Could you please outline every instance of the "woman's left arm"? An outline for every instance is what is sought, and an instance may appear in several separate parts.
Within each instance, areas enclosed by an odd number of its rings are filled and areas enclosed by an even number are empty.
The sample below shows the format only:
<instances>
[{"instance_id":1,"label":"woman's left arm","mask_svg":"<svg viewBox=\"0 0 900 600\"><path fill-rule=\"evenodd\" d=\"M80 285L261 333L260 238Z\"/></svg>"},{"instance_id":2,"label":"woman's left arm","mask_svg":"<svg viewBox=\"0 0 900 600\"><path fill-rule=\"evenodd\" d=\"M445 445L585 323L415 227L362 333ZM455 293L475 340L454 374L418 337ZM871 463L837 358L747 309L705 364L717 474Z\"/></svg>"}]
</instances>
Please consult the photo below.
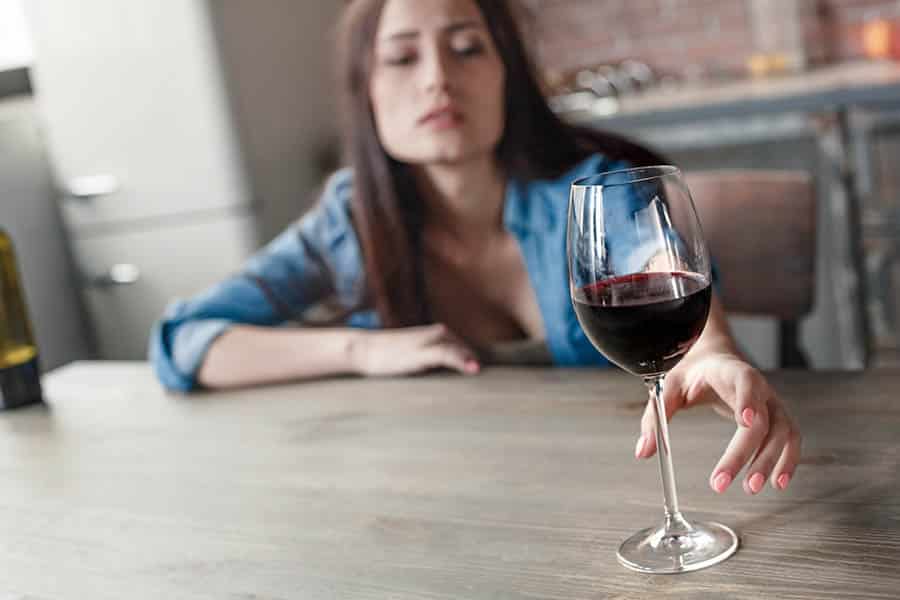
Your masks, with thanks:
<instances>
[{"instance_id":1,"label":"woman's left arm","mask_svg":"<svg viewBox=\"0 0 900 600\"><path fill-rule=\"evenodd\" d=\"M798 430L778 396L761 373L747 362L738 349L733 339L721 304L714 293L708 321L701 337L680 363L666 376L663 395L668 420L680 409L711 401L717 411L736 421L737 430L710 476L710 485L718 493L724 492L746 464L743 486L746 493L757 494L768 480L774 489L785 490L800 460L801 438ZM642 433L636 448L637 458L650 458L656 451L655 424L652 404L648 402L641 423Z\"/></svg>"}]
</instances>

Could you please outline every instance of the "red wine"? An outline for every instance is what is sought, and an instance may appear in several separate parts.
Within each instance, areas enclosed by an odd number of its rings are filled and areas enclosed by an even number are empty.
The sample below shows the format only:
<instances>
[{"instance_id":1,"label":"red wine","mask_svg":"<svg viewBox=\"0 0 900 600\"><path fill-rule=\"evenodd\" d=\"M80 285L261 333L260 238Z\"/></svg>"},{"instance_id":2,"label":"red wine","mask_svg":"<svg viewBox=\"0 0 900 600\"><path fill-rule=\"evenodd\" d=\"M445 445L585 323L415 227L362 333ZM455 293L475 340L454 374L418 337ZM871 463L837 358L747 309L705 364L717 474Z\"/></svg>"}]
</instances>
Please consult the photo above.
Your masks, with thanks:
<instances>
[{"instance_id":1,"label":"red wine","mask_svg":"<svg viewBox=\"0 0 900 600\"><path fill-rule=\"evenodd\" d=\"M614 363L640 377L665 373L677 364L699 337L705 325L711 303L711 290L708 280L699 274L680 272L658 272L636 274L598 281L575 292L574 307L580 324L595 347Z\"/></svg>"}]
</instances>

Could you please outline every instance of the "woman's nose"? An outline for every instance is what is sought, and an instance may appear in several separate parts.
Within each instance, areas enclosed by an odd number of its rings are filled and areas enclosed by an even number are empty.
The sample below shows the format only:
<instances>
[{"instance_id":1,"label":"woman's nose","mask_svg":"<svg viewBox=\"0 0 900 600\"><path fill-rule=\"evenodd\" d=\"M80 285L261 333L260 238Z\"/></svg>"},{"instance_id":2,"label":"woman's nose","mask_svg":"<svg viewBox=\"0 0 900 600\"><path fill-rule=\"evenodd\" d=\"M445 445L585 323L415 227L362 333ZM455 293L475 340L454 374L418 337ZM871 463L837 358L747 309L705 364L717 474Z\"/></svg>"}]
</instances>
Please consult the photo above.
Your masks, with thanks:
<instances>
[{"instance_id":1,"label":"woman's nose","mask_svg":"<svg viewBox=\"0 0 900 600\"><path fill-rule=\"evenodd\" d=\"M452 72L452 66L449 59L444 52L439 49L434 49L429 55L425 62L424 69L424 84L427 91L443 91L451 88Z\"/></svg>"}]
</instances>

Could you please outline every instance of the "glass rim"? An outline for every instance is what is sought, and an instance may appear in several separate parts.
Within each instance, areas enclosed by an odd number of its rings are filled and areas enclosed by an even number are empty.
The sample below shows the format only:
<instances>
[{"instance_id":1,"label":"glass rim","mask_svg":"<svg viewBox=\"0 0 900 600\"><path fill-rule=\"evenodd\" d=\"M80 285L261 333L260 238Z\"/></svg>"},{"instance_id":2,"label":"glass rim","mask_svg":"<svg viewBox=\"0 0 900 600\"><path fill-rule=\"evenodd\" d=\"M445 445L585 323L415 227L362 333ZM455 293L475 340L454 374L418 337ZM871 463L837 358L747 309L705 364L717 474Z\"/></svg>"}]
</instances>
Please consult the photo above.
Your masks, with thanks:
<instances>
[{"instance_id":1,"label":"glass rim","mask_svg":"<svg viewBox=\"0 0 900 600\"><path fill-rule=\"evenodd\" d=\"M680 169L675 165L652 165L612 170L586 176L576 179L571 185L571 187L585 188L598 186L607 187L613 187L633 184L671 176L679 176L682 174ZM643 177L638 177L621 182L610 182L608 183L601 181L613 174L646 171L653 173Z\"/></svg>"}]
</instances>

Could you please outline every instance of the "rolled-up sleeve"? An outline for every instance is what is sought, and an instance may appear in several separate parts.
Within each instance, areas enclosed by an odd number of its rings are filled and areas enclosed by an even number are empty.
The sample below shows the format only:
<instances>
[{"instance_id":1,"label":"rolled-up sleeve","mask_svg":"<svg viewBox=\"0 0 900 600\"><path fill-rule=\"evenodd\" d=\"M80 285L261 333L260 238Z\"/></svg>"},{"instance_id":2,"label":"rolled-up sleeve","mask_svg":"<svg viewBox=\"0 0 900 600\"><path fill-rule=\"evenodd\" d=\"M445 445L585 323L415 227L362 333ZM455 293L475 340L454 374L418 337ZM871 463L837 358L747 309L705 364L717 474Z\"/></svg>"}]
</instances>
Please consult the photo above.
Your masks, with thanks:
<instances>
[{"instance_id":1,"label":"rolled-up sleeve","mask_svg":"<svg viewBox=\"0 0 900 600\"><path fill-rule=\"evenodd\" d=\"M349 308L360 301L363 287L361 257L350 217L350 198L352 194L352 173L345 169L331 177L316 207L282 233L249 260L241 272L190 299L178 299L170 303L161 319L155 323L150 334L149 349L150 360L161 383L170 390L189 391L197 387L196 375L212 343L234 324L275 326L297 319L315 305L326 302Z\"/></svg>"}]
</instances>

